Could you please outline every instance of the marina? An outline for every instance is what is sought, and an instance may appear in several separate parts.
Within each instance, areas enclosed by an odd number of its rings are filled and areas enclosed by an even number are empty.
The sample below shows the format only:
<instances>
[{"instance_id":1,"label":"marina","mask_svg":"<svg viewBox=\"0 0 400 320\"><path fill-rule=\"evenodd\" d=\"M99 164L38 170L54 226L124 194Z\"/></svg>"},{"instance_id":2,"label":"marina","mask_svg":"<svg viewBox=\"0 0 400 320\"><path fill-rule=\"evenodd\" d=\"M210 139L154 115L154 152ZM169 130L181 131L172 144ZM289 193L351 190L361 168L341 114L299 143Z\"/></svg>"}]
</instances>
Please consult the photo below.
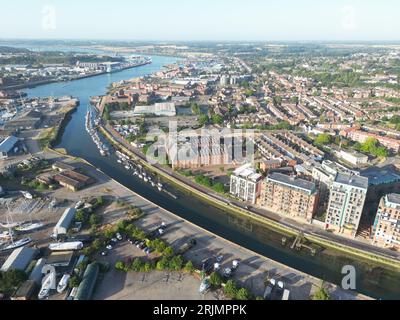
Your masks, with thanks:
<instances>
[{"instance_id":1,"label":"marina","mask_svg":"<svg viewBox=\"0 0 400 320\"><path fill-rule=\"evenodd\" d=\"M398 289L394 287L390 276L382 275L379 282L371 282L369 275L373 267L360 260L335 252L331 253L325 252L312 258L309 252L292 250L286 246L282 246L282 235L256 223L251 223L251 228L243 228L239 225L230 223L232 216L188 193L168 185L169 190L179 198L171 202L171 196L165 192L161 192L150 183L146 183L143 179L143 174L138 170L137 176L132 169L127 170L123 160L112 151L108 157L102 157L92 139L85 129L85 115L92 96L100 96L105 94L108 86L112 83L124 80L147 75L158 72L163 66L178 60L174 58L153 56L153 64L120 72L71 82L65 87L57 83L35 88L27 91L29 96L57 96L72 95L80 98L81 104L64 130L60 143L57 147L66 149L69 154L76 157L81 157L112 178L150 201L207 230L276 261L330 282L340 284L342 279L342 269L343 263L356 265L358 269L358 291L367 295L388 298L393 297L398 293ZM153 183L157 185L158 181L152 178ZM164 182L159 182L164 185L162 189L166 188Z\"/></svg>"},{"instance_id":2,"label":"marina","mask_svg":"<svg viewBox=\"0 0 400 320\"><path fill-rule=\"evenodd\" d=\"M90 135L102 156L108 156L110 153L110 149L103 140L98 132L96 128L99 125L100 119L95 110L94 110L89 106L86 114L85 121L85 127L88 134Z\"/></svg>"},{"instance_id":3,"label":"marina","mask_svg":"<svg viewBox=\"0 0 400 320\"><path fill-rule=\"evenodd\" d=\"M127 155L117 150L115 154L118 158L117 163L123 166L127 171L131 171L132 175L136 177L160 192L165 192L173 198L178 200L178 197L169 191L164 188L164 186L156 176L150 173L143 168L143 166L136 162Z\"/></svg>"}]
</instances>

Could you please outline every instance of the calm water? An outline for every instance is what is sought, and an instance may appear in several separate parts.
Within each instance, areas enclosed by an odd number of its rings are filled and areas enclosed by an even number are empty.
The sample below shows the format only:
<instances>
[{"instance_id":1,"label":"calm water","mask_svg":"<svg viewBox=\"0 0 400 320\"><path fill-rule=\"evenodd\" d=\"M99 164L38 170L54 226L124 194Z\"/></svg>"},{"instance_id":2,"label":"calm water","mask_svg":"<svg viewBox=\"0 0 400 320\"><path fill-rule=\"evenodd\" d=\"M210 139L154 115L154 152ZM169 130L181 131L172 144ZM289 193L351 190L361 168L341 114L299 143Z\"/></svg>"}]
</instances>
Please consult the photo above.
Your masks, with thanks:
<instances>
[{"instance_id":1,"label":"calm water","mask_svg":"<svg viewBox=\"0 0 400 320\"><path fill-rule=\"evenodd\" d=\"M55 83L27 90L28 95L38 97L71 95L80 99L81 104L66 127L59 146L66 149L69 154L84 158L110 176L135 192L166 209L210 231L256 252L294 268L330 282L340 284L342 279L341 270L344 265L351 264L356 265L358 277L357 290L360 292L376 298L391 299L400 298L400 275L396 273L340 255L336 252L326 252L313 258L307 252L297 253L281 246L282 236L260 225L233 217L219 209L215 208L180 190L173 190L173 193L179 196L178 200L173 199L165 193L160 193L147 184L129 174L121 165L117 163L115 155L108 157L101 157L96 147L84 128L84 118L90 96L101 95L105 94L107 88L111 83L136 77L147 75L158 71L165 65L177 60L169 57L153 57L153 64L112 74L98 76L66 83Z\"/></svg>"}]
</instances>

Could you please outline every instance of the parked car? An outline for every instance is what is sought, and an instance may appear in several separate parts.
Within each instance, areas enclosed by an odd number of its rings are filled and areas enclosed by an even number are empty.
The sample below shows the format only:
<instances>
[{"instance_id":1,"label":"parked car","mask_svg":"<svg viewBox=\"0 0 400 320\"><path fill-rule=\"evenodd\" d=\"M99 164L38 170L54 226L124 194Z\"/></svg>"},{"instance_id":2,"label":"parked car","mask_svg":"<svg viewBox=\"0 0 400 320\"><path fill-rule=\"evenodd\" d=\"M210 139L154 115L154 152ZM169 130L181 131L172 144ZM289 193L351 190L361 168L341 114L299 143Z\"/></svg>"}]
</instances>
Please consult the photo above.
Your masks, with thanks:
<instances>
[{"instance_id":1,"label":"parked car","mask_svg":"<svg viewBox=\"0 0 400 320\"><path fill-rule=\"evenodd\" d=\"M101 253L102 256L106 256L109 254L105 251L104 251L102 252Z\"/></svg>"},{"instance_id":2,"label":"parked car","mask_svg":"<svg viewBox=\"0 0 400 320\"><path fill-rule=\"evenodd\" d=\"M228 268L226 268L225 270L224 268L224 272L223 274L225 278L230 278L232 275L232 269Z\"/></svg>"},{"instance_id":3,"label":"parked car","mask_svg":"<svg viewBox=\"0 0 400 320\"><path fill-rule=\"evenodd\" d=\"M282 300L289 300L290 296L290 291L286 289L285 288L282 298Z\"/></svg>"},{"instance_id":4,"label":"parked car","mask_svg":"<svg viewBox=\"0 0 400 320\"><path fill-rule=\"evenodd\" d=\"M106 246L106 249L111 250L113 249L112 244L111 246L110 244Z\"/></svg>"},{"instance_id":5,"label":"parked car","mask_svg":"<svg viewBox=\"0 0 400 320\"><path fill-rule=\"evenodd\" d=\"M213 261L214 260L210 258L208 259L202 263L202 271L203 271L207 273L211 272L211 269L212 271L214 265Z\"/></svg>"},{"instance_id":6,"label":"parked car","mask_svg":"<svg viewBox=\"0 0 400 320\"><path fill-rule=\"evenodd\" d=\"M264 299L269 299L271 297L272 291L276 284L276 280L274 279L270 279L265 290L264 295Z\"/></svg>"},{"instance_id":7,"label":"parked car","mask_svg":"<svg viewBox=\"0 0 400 320\"><path fill-rule=\"evenodd\" d=\"M83 208L81 207L85 204L81 201L78 201L75 206L74 208L77 210L81 208Z\"/></svg>"},{"instance_id":8,"label":"parked car","mask_svg":"<svg viewBox=\"0 0 400 320\"><path fill-rule=\"evenodd\" d=\"M117 232L116 237L118 241L122 241L123 239L122 235L119 233L118 234Z\"/></svg>"}]
</instances>

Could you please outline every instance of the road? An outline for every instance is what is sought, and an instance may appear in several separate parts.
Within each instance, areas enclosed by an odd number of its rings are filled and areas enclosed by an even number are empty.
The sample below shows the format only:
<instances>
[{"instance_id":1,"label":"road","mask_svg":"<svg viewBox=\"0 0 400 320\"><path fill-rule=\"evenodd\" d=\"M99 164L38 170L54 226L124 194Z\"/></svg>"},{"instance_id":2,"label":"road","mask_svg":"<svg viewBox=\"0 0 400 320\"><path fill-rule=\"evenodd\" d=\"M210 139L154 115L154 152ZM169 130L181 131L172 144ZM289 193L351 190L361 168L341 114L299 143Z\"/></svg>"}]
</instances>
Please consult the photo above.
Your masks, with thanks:
<instances>
[{"instance_id":1,"label":"road","mask_svg":"<svg viewBox=\"0 0 400 320\"><path fill-rule=\"evenodd\" d=\"M231 200L219 195L183 176L175 172L171 169L154 163L153 167L174 178L184 185L187 185L199 192L204 194L218 201L231 205L258 215L303 233L306 235L313 235L323 239L371 253L400 260L400 253L377 247L357 239L344 238L344 237L327 232L319 227L299 222L260 208L251 208L251 211L247 210L247 204L239 201ZM120 136L110 125L106 125L105 128L108 133L112 135L117 142L129 150L144 162L149 163L143 153L131 145Z\"/></svg>"},{"instance_id":2,"label":"road","mask_svg":"<svg viewBox=\"0 0 400 320\"><path fill-rule=\"evenodd\" d=\"M222 269L231 266L233 260L237 259L241 261L239 268L235 275L235 279L240 284L248 288L256 295L262 295L264 291L264 280L267 275L282 280L291 291L292 299L301 300L308 299L321 284L321 280L276 262L226 240L199 227L154 204L113 180L101 172L86 164L82 164L85 170L99 182L95 185L81 192L80 197L87 195L94 196L104 194L104 190L110 190L115 197L141 208L146 214L137 224L147 232L153 231L159 227L163 221L169 226L162 238L176 249L180 248L183 244L193 238L197 240L197 245L185 254L185 258L191 260L198 266L207 258L223 255ZM368 299L360 294L356 296L351 292L345 291L333 284L327 284L333 299ZM111 212L106 214L109 221L116 221L124 216L124 212Z\"/></svg>"}]
</instances>

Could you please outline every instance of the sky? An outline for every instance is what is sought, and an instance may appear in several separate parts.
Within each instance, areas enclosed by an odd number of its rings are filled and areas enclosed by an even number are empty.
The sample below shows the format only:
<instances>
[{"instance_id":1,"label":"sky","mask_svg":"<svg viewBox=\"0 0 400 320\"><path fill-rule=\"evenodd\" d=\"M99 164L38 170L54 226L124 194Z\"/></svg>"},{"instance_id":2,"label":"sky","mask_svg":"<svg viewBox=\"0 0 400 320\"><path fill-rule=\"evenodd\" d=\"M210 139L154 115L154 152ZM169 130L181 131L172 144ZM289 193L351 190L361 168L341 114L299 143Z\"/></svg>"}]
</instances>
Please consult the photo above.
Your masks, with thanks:
<instances>
[{"instance_id":1,"label":"sky","mask_svg":"<svg viewBox=\"0 0 400 320\"><path fill-rule=\"evenodd\" d=\"M79 39L181 41L211 40L216 41L283 41L322 40L349 41L400 40L400 1L396 0L2 0L0 8L0 39Z\"/></svg>"}]
</instances>

